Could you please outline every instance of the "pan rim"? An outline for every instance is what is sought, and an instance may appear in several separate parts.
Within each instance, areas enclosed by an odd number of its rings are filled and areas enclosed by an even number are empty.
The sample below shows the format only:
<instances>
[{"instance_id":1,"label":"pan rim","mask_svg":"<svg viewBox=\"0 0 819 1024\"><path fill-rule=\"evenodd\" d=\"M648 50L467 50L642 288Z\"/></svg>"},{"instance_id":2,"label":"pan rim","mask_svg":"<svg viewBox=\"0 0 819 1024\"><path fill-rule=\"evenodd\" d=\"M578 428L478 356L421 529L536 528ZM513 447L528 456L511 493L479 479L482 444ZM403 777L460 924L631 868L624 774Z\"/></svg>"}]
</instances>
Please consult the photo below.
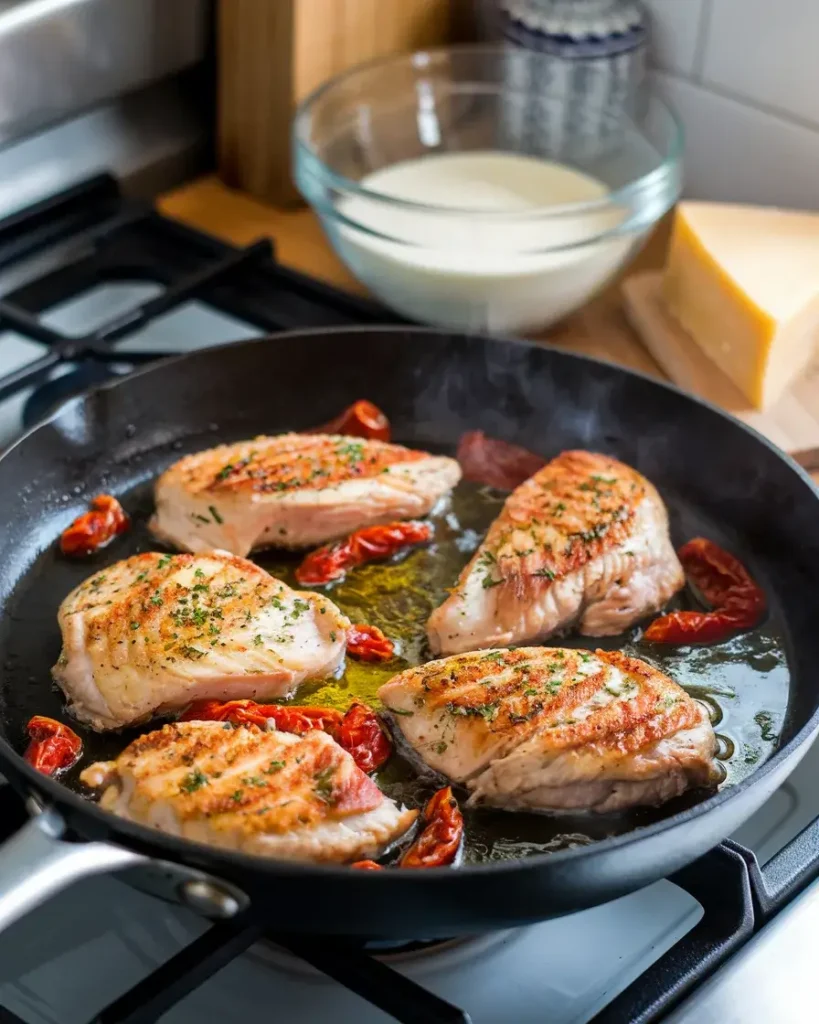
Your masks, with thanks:
<instances>
[{"instance_id":1,"label":"pan rim","mask_svg":"<svg viewBox=\"0 0 819 1024\"><path fill-rule=\"evenodd\" d=\"M0 455L0 464L31 436L80 403L86 403L98 392L126 386L129 382L181 362L207 358L210 354L319 335L406 334L453 338L550 352L553 357L583 362L641 380L703 408L760 442L795 474L819 503L819 487L802 467L764 435L707 400L687 393L672 383L603 358L570 351L553 344L493 335L484 336L413 325L371 325L318 327L255 337L159 359L124 376L100 383L60 404L48 415L28 429ZM73 812L87 815L110 832L112 841L162 852L166 859L183 863L195 856L200 860L228 864L235 872L254 871L271 875L297 876L314 875L326 879L351 877L349 866L283 861L238 852L173 836L119 817L30 766L5 737L0 737L0 762L9 762L14 776L28 781L35 791L46 795L52 804L68 806ZM651 824L584 845L523 858L464 865L456 869L434 868L419 872L355 872L354 877L400 878L402 884L417 885L447 879L450 885L458 878L473 879L480 876L537 872L545 862L555 865L578 862L623 850L639 840L653 838L707 814L761 782L819 732L819 706L798 731L767 760L735 784L718 791L694 805ZM389 883L373 880L374 885Z\"/></svg>"}]
</instances>

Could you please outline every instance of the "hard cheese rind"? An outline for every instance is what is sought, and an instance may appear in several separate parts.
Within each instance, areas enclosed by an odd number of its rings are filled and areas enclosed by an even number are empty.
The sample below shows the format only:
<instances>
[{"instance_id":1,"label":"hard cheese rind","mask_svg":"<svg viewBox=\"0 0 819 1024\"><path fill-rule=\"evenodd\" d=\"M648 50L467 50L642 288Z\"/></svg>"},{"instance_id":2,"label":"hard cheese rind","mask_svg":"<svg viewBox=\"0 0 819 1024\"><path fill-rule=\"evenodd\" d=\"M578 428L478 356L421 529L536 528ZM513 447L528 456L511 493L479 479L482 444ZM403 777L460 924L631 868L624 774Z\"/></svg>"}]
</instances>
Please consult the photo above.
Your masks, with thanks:
<instances>
[{"instance_id":1,"label":"hard cheese rind","mask_svg":"<svg viewBox=\"0 0 819 1024\"><path fill-rule=\"evenodd\" d=\"M669 311L685 328L700 348L729 376L756 409L770 406L807 366L817 348L819 336L819 214L729 204L685 202L678 208L663 286L664 299Z\"/></svg>"}]
</instances>

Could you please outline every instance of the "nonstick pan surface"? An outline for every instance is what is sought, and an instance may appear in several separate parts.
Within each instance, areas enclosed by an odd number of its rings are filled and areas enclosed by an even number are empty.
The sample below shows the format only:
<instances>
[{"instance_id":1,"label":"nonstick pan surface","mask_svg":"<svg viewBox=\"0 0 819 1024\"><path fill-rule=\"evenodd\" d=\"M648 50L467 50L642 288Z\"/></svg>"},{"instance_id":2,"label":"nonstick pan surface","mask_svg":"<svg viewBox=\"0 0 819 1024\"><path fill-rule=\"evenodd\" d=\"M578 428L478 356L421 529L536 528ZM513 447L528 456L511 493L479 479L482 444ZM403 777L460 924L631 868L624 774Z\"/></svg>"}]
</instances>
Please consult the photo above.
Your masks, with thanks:
<instances>
[{"instance_id":1,"label":"nonstick pan surface","mask_svg":"<svg viewBox=\"0 0 819 1024\"><path fill-rule=\"evenodd\" d=\"M281 929L396 935L441 934L498 927L559 914L604 901L671 873L715 845L752 814L795 766L819 726L815 665L819 662L819 631L815 627L814 587L819 575L819 497L808 477L760 436L708 406L649 379L606 364L539 346L403 328L297 332L201 352L157 366L67 404L0 459L4 530L0 539L0 597L5 611L0 626L0 768L18 786L61 814L73 836L113 842L154 858L188 864L239 886ZM34 713L65 716L48 674L60 648L55 612L61 600L83 577L135 552L159 548L146 532L153 478L182 454L226 441L320 424L359 396L372 399L388 413L398 442L452 453L463 430L478 428L549 456L572 446L607 452L635 466L657 485L669 506L675 542L703 533L737 553L764 585L772 612L760 639L730 656L732 684L749 721L763 709L759 750L731 769L730 786L615 823L592 820L532 825L547 845L555 834L581 832L600 841L519 859L532 837L513 815L495 814L492 835L507 830L507 859L443 870L366 872L274 863L185 842L115 819L62 783L39 776L21 760L27 720ZM61 530L102 490L116 494L135 518L135 529L86 563L61 558L54 544ZM114 755L133 734L100 736L84 731L85 763ZM694 647L684 683L706 686L715 666ZM743 685L756 696L741 703Z\"/></svg>"}]
</instances>

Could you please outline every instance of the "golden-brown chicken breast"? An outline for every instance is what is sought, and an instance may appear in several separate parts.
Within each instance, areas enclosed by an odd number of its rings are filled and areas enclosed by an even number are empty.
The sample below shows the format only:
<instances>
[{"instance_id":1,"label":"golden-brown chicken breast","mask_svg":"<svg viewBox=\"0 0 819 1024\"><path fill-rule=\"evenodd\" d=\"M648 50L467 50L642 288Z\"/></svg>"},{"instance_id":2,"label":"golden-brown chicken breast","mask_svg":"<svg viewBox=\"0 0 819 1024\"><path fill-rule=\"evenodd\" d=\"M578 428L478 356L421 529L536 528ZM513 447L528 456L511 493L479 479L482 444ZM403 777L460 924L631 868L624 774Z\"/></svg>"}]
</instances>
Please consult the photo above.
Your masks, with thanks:
<instances>
[{"instance_id":1,"label":"golden-brown chicken breast","mask_svg":"<svg viewBox=\"0 0 819 1024\"><path fill-rule=\"evenodd\" d=\"M383 442L344 436L288 434L225 445L185 457L165 471L155 485L156 512L151 524L154 534L183 550L198 551L216 548L243 555L257 548L270 546L293 548L318 545L368 525L426 515L440 497L449 491L461 477L457 461Z\"/></svg>"},{"instance_id":2,"label":"golden-brown chicken breast","mask_svg":"<svg viewBox=\"0 0 819 1024\"><path fill-rule=\"evenodd\" d=\"M568 451L554 459L511 494L480 547L463 571L453 592L429 618L428 633L433 652L447 654L543 639L573 624L586 636L616 635L644 616L659 610L684 583L684 574L669 537L667 511L654 486L639 473L615 459L583 451Z\"/></svg>"},{"instance_id":3,"label":"golden-brown chicken breast","mask_svg":"<svg viewBox=\"0 0 819 1024\"><path fill-rule=\"evenodd\" d=\"M470 804L484 803L509 809L612 811L639 804L659 804L689 788L714 784L716 741L706 710L670 679L644 663L617 652L591 652L562 648L524 648L457 655L404 671L382 686L378 693L410 747L430 768L471 789Z\"/></svg>"},{"instance_id":4,"label":"golden-brown chicken breast","mask_svg":"<svg viewBox=\"0 0 819 1024\"><path fill-rule=\"evenodd\" d=\"M141 554L115 564L85 581L64 599L57 616L64 640L61 655L52 672L76 717L99 731L139 723L155 713L182 708L195 699L277 698L291 695L303 681L331 677L343 663L349 621L329 599L313 592L296 592L251 562L223 552L195 555Z\"/></svg>"},{"instance_id":5,"label":"golden-brown chicken breast","mask_svg":"<svg viewBox=\"0 0 819 1024\"><path fill-rule=\"evenodd\" d=\"M274 858L318 862L347 861L378 856L413 824L418 812L397 807L355 763L350 755L324 732L312 731L299 736L249 725L194 721L167 725L132 742L115 761L95 763L82 773L82 781L90 787L105 787L100 806L123 817L187 839Z\"/></svg>"}]
</instances>

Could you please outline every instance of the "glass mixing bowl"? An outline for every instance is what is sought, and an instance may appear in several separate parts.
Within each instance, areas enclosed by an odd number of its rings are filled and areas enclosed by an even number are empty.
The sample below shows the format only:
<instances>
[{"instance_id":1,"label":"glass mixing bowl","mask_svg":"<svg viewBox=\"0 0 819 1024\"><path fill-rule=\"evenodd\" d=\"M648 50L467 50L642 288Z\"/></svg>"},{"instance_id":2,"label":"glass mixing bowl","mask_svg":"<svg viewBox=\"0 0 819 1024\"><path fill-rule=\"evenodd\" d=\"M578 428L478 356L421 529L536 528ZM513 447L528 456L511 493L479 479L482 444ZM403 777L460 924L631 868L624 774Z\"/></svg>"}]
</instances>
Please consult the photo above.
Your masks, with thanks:
<instances>
[{"instance_id":1,"label":"glass mixing bowl","mask_svg":"<svg viewBox=\"0 0 819 1024\"><path fill-rule=\"evenodd\" d=\"M413 320L459 329L518 333L551 324L581 306L617 273L649 230L679 197L682 133L676 118L657 97L645 91L628 102L614 102L609 90L563 85L553 58L506 46L471 46L439 49L375 61L339 75L308 96L296 113L293 129L294 172L298 189L317 214L334 249L358 279L391 308Z\"/></svg>"}]
</instances>

